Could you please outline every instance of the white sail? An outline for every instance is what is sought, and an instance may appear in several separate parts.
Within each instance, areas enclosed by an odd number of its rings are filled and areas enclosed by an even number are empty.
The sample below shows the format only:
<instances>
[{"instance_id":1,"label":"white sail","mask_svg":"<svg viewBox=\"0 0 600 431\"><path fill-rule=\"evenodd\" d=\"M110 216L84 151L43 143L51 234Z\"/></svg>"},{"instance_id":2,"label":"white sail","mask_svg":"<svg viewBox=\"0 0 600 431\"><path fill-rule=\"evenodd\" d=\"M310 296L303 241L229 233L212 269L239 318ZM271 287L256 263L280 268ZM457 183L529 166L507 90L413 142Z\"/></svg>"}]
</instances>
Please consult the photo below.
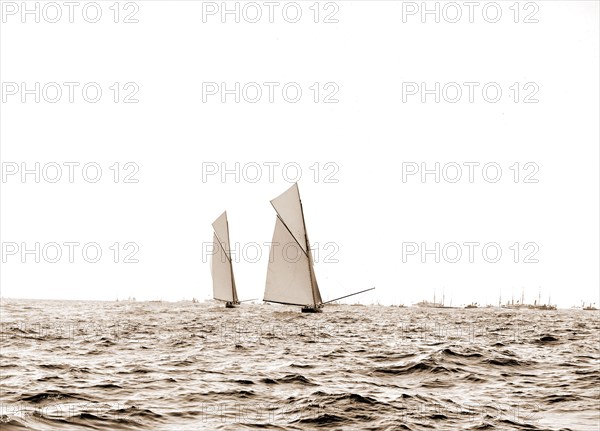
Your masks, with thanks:
<instances>
[{"instance_id":1,"label":"white sail","mask_svg":"<svg viewBox=\"0 0 600 431\"><path fill-rule=\"evenodd\" d=\"M281 195L271 201L272 205L286 226L294 237L305 253L307 252L306 241L306 235L303 214L300 201L299 190L297 184L295 184Z\"/></svg>"},{"instance_id":2,"label":"white sail","mask_svg":"<svg viewBox=\"0 0 600 431\"><path fill-rule=\"evenodd\" d=\"M229 257L230 249L229 238L229 234L227 214L225 210L212 224L214 232L219 239L222 244L223 242L223 247Z\"/></svg>"},{"instance_id":3,"label":"white sail","mask_svg":"<svg viewBox=\"0 0 600 431\"><path fill-rule=\"evenodd\" d=\"M215 252L211 257L211 270L213 281L213 295L214 299L225 301L237 302L238 300L232 266L229 244L229 232L226 211L213 223L214 234L213 239L213 248Z\"/></svg>"},{"instance_id":4,"label":"white sail","mask_svg":"<svg viewBox=\"0 0 600 431\"><path fill-rule=\"evenodd\" d=\"M309 246L308 255L308 256L310 264L310 271L313 290L314 302L314 304L320 304L323 302L321 296L318 286L315 273L314 270L312 253ZM311 244L310 243L307 235L307 244Z\"/></svg>"},{"instance_id":5,"label":"white sail","mask_svg":"<svg viewBox=\"0 0 600 431\"><path fill-rule=\"evenodd\" d=\"M278 214L271 247L264 298L265 301L296 305L320 305L322 301L314 273L312 257L306 233L303 213L297 183L271 202Z\"/></svg>"},{"instance_id":6,"label":"white sail","mask_svg":"<svg viewBox=\"0 0 600 431\"><path fill-rule=\"evenodd\" d=\"M264 301L268 301L296 305L308 305L314 303L308 257L301 248L281 220L277 217L269 258L266 285L264 296Z\"/></svg>"}]
</instances>

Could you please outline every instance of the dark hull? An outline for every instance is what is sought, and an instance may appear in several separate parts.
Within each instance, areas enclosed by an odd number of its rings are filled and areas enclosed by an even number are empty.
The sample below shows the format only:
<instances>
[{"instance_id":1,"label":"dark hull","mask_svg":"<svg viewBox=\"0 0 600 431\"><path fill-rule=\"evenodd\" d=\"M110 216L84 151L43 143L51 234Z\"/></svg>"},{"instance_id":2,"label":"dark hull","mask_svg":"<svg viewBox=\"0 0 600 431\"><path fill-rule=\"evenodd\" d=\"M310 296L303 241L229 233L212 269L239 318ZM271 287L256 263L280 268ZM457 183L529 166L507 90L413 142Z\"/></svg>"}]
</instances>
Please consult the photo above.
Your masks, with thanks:
<instances>
[{"instance_id":1,"label":"dark hull","mask_svg":"<svg viewBox=\"0 0 600 431\"><path fill-rule=\"evenodd\" d=\"M226 308L235 308L239 307L240 303L238 302L226 302L225 307Z\"/></svg>"},{"instance_id":2,"label":"dark hull","mask_svg":"<svg viewBox=\"0 0 600 431\"><path fill-rule=\"evenodd\" d=\"M301 308L302 313L321 313L322 311L322 306L305 306Z\"/></svg>"}]
</instances>

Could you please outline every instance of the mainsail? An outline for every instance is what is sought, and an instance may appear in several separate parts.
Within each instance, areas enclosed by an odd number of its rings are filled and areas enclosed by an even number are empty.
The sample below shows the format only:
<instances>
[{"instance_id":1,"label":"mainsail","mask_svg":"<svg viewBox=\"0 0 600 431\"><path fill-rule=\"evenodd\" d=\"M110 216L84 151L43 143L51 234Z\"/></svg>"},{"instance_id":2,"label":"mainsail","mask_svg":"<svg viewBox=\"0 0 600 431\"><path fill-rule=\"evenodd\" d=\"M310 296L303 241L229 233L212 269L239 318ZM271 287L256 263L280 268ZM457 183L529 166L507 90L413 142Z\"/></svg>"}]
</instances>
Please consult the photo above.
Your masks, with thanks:
<instances>
[{"instance_id":1,"label":"mainsail","mask_svg":"<svg viewBox=\"0 0 600 431\"><path fill-rule=\"evenodd\" d=\"M211 270L213 281L213 297L218 300L230 302L238 302L238 299L233 271L230 252L230 244L228 223L226 211L212 224L214 230L213 243L213 248L214 252L211 257Z\"/></svg>"},{"instance_id":2,"label":"mainsail","mask_svg":"<svg viewBox=\"0 0 600 431\"><path fill-rule=\"evenodd\" d=\"M285 192L271 201L277 216L270 252L265 291L263 301L305 306L320 306L322 302L314 271L312 255L309 244L301 201L297 184L295 184Z\"/></svg>"}]
</instances>

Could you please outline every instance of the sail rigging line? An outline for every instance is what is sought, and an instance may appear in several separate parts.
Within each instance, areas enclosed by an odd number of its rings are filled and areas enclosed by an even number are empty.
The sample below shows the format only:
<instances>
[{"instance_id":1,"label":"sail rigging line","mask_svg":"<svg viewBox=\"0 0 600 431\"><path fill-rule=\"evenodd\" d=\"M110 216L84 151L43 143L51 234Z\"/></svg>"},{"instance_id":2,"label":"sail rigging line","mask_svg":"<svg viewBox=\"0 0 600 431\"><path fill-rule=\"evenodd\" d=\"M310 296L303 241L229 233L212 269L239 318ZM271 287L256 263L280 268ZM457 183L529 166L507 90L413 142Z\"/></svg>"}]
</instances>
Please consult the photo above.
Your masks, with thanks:
<instances>
[{"instance_id":1,"label":"sail rigging line","mask_svg":"<svg viewBox=\"0 0 600 431\"><path fill-rule=\"evenodd\" d=\"M279 219L286 229L290 234L290 235L294 240L306 257L310 257L309 256L306 252L302 246L297 240L289 228L278 213L277 214L277 218Z\"/></svg>"},{"instance_id":2,"label":"sail rigging line","mask_svg":"<svg viewBox=\"0 0 600 431\"><path fill-rule=\"evenodd\" d=\"M231 283L233 303L238 301L237 296L235 281L232 265L232 261L230 256L225 249L223 245L224 244L220 239L215 230L213 235L215 235L218 241L217 241L227 260L229 264L230 273L231 277ZM228 222L227 223L227 229L228 243L230 243L229 235L229 231ZM223 301L229 302L228 300L218 299L220 298L214 298Z\"/></svg>"},{"instance_id":3,"label":"sail rigging line","mask_svg":"<svg viewBox=\"0 0 600 431\"><path fill-rule=\"evenodd\" d=\"M306 250L304 248L305 246L309 250L306 243L304 247L303 247L298 240L287 224L283 219L281 215L273 203L273 200L270 202L273 208L276 212L277 217L282 223L287 230L300 248L307 257L309 257ZM298 194L298 198L300 205L301 212L303 220L303 226L304 230L305 240L306 242L306 227L304 221L304 216L301 201Z\"/></svg>"},{"instance_id":4,"label":"sail rigging line","mask_svg":"<svg viewBox=\"0 0 600 431\"><path fill-rule=\"evenodd\" d=\"M315 286L316 282L316 277L313 266L311 249L308 240L307 232L304 215L302 202L298 191L298 197L303 224L305 240L307 252L308 262L308 267L310 275L311 288L313 299L313 303L315 306L320 305L321 301L317 301L317 297L315 287L318 292L318 286Z\"/></svg>"},{"instance_id":5,"label":"sail rigging line","mask_svg":"<svg viewBox=\"0 0 600 431\"><path fill-rule=\"evenodd\" d=\"M283 216L279 209L275 206L275 201L277 201L286 195L291 189L295 187L296 191L296 196L298 205L298 209L302 218L303 235L306 235L306 229L303 212L301 200L297 183L296 183L283 193L270 201L273 208L292 236L300 246L306 254L307 253L306 244L304 245L301 244L301 239L292 230L284 220ZM297 216L297 213L290 213L288 212L287 216L291 216L289 221L293 221L294 216ZM280 209L285 210L284 205ZM294 204L297 202L293 202Z\"/></svg>"},{"instance_id":6,"label":"sail rigging line","mask_svg":"<svg viewBox=\"0 0 600 431\"><path fill-rule=\"evenodd\" d=\"M301 244L296 240L302 236L292 234L293 225L286 225L278 214L276 218L275 228L273 236L272 244L288 245L292 246L295 244L297 255L295 259L290 259L284 258L285 254L280 252L273 245L270 249L270 256L265 289L263 300L267 302L274 302L284 304L305 306L313 303L313 296L310 281L310 273L307 269L303 259L308 260L308 255L304 252L298 252L296 248L302 248ZM303 229L299 216L297 219L299 230Z\"/></svg>"},{"instance_id":7,"label":"sail rigging line","mask_svg":"<svg viewBox=\"0 0 600 431\"><path fill-rule=\"evenodd\" d=\"M331 303L332 302L345 298L352 296L369 291L373 290L376 288L374 287L372 288L371 288L360 291L347 295L334 299L327 301L323 302L323 304Z\"/></svg>"},{"instance_id":8,"label":"sail rigging line","mask_svg":"<svg viewBox=\"0 0 600 431\"><path fill-rule=\"evenodd\" d=\"M304 306L307 304L295 303L287 302L263 299L264 303L265 302L275 303L285 305L302 306Z\"/></svg>"},{"instance_id":9,"label":"sail rigging line","mask_svg":"<svg viewBox=\"0 0 600 431\"><path fill-rule=\"evenodd\" d=\"M231 262L229 257L225 251L224 246L223 248L222 242L218 236L215 230L213 229L214 236L217 238L220 249L222 250L231 265ZM213 298L220 301L227 302L230 300L219 298L213 293ZM214 268L214 264L211 264L211 273L214 279L214 275L213 270ZM214 254L212 257L211 255L211 259L215 258Z\"/></svg>"},{"instance_id":10,"label":"sail rigging line","mask_svg":"<svg viewBox=\"0 0 600 431\"><path fill-rule=\"evenodd\" d=\"M229 263L231 263L232 262L230 257L223 246L224 243L222 242L216 232L217 231L214 231L214 235L217 237L218 241L217 241L220 246L221 249L225 255Z\"/></svg>"},{"instance_id":11,"label":"sail rigging line","mask_svg":"<svg viewBox=\"0 0 600 431\"><path fill-rule=\"evenodd\" d=\"M229 303L238 303L237 293L230 250L227 249L230 243L229 227L226 210L212 223L214 237L212 241L218 243L217 249L219 250L219 264L221 267L220 271L224 271L222 265L228 265L226 270L228 277L221 272L221 276L225 276L227 279L218 278L220 287L215 291L215 258L215 254L212 255L211 273L213 274L213 298L222 301ZM219 296L228 296L230 294L232 299L224 299ZM226 242L221 239L221 235L226 238ZM225 260L222 259L221 253L225 256ZM221 291L225 287L225 292Z\"/></svg>"},{"instance_id":12,"label":"sail rigging line","mask_svg":"<svg viewBox=\"0 0 600 431\"><path fill-rule=\"evenodd\" d=\"M228 255L232 284L231 282L232 293L233 303L238 302L235 280L233 272L233 267L230 254L230 249ZM229 226L228 222L227 215L225 215L226 220L227 232L227 242L230 248L231 248L230 236L229 231Z\"/></svg>"},{"instance_id":13,"label":"sail rigging line","mask_svg":"<svg viewBox=\"0 0 600 431\"><path fill-rule=\"evenodd\" d=\"M313 305L316 306L322 304L322 301L320 293L318 289L318 284L316 280L316 275L314 271L312 254L308 238L303 207L298 187L296 182L295 186L296 190L296 196L299 207L302 223L302 227L304 239L304 247L300 242L297 237L292 231L281 215L274 203L274 199L269 201L276 212L278 218L303 252L307 259L312 300Z\"/></svg>"},{"instance_id":14,"label":"sail rigging line","mask_svg":"<svg viewBox=\"0 0 600 431\"><path fill-rule=\"evenodd\" d=\"M276 212L277 219L281 222L295 242L299 247L302 252L307 258L309 267L309 271L312 275L311 267L310 263L311 259L311 255L306 252L296 238L296 236L294 235L271 202L272 205ZM304 304L296 304L284 302L272 301L265 301L267 302L271 302L290 305L306 305ZM312 276L311 279L311 289L313 296L313 302L316 304L314 301L315 298L314 291L312 284ZM281 251L283 258L283 247ZM310 251L309 247L306 248ZM305 231L306 233L306 229L304 227Z\"/></svg>"}]
</instances>

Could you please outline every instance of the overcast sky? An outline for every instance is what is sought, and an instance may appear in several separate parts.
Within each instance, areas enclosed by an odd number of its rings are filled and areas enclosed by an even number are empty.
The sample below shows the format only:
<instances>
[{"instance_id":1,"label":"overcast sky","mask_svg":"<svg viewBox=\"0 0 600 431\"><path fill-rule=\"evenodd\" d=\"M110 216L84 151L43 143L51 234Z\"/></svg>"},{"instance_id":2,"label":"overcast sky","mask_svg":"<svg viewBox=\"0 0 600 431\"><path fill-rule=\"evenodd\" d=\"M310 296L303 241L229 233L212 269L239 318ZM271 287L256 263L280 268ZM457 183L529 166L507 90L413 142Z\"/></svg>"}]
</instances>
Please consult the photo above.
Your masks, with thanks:
<instances>
[{"instance_id":1,"label":"overcast sky","mask_svg":"<svg viewBox=\"0 0 600 431\"><path fill-rule=\"evenodd\" d=\"M310 241L315 248L315 271L324 300L374 286L378 289L348 301L406 305L444 293L447 304L492 303L525 293L529 303L539 296L564 307L599 300L599 7L596 1L509 2L483 3L471 12L463 3L439 3L440 23L433 14L421 16L421 2L364 1L302 2L274 7L271 24L267 4L239 2L240 23L233 14L221 16L221 2L121 1L118 17L110 2L99 2L102 15L94 24L96 8L74 9L72 24L65 6L60 20L51 6L40 12L40 24L33 15L21 15L20 2L4 7L0 33L0 77L3 85L0 132L2 165L1 206L2 267L0 277L3 297L29 298L174 300L211 297L212 287L206 244L212 243L212 222L227 209L232 245L238 249L234 270L240 299L262 297L275 213L269 202L298 179ZM40 162L38 184L33 173L21 178L22 168L33 169ZM434 173L421 177L423 167L434 171L439 162L439 184ZM96 263L89 263L98 247L103 253ZM63 175L55 183L57 163ZM57 247L63 255L54 263ZM94 182L98 166L103 175Z\"/></svg>"}]
</instances>

